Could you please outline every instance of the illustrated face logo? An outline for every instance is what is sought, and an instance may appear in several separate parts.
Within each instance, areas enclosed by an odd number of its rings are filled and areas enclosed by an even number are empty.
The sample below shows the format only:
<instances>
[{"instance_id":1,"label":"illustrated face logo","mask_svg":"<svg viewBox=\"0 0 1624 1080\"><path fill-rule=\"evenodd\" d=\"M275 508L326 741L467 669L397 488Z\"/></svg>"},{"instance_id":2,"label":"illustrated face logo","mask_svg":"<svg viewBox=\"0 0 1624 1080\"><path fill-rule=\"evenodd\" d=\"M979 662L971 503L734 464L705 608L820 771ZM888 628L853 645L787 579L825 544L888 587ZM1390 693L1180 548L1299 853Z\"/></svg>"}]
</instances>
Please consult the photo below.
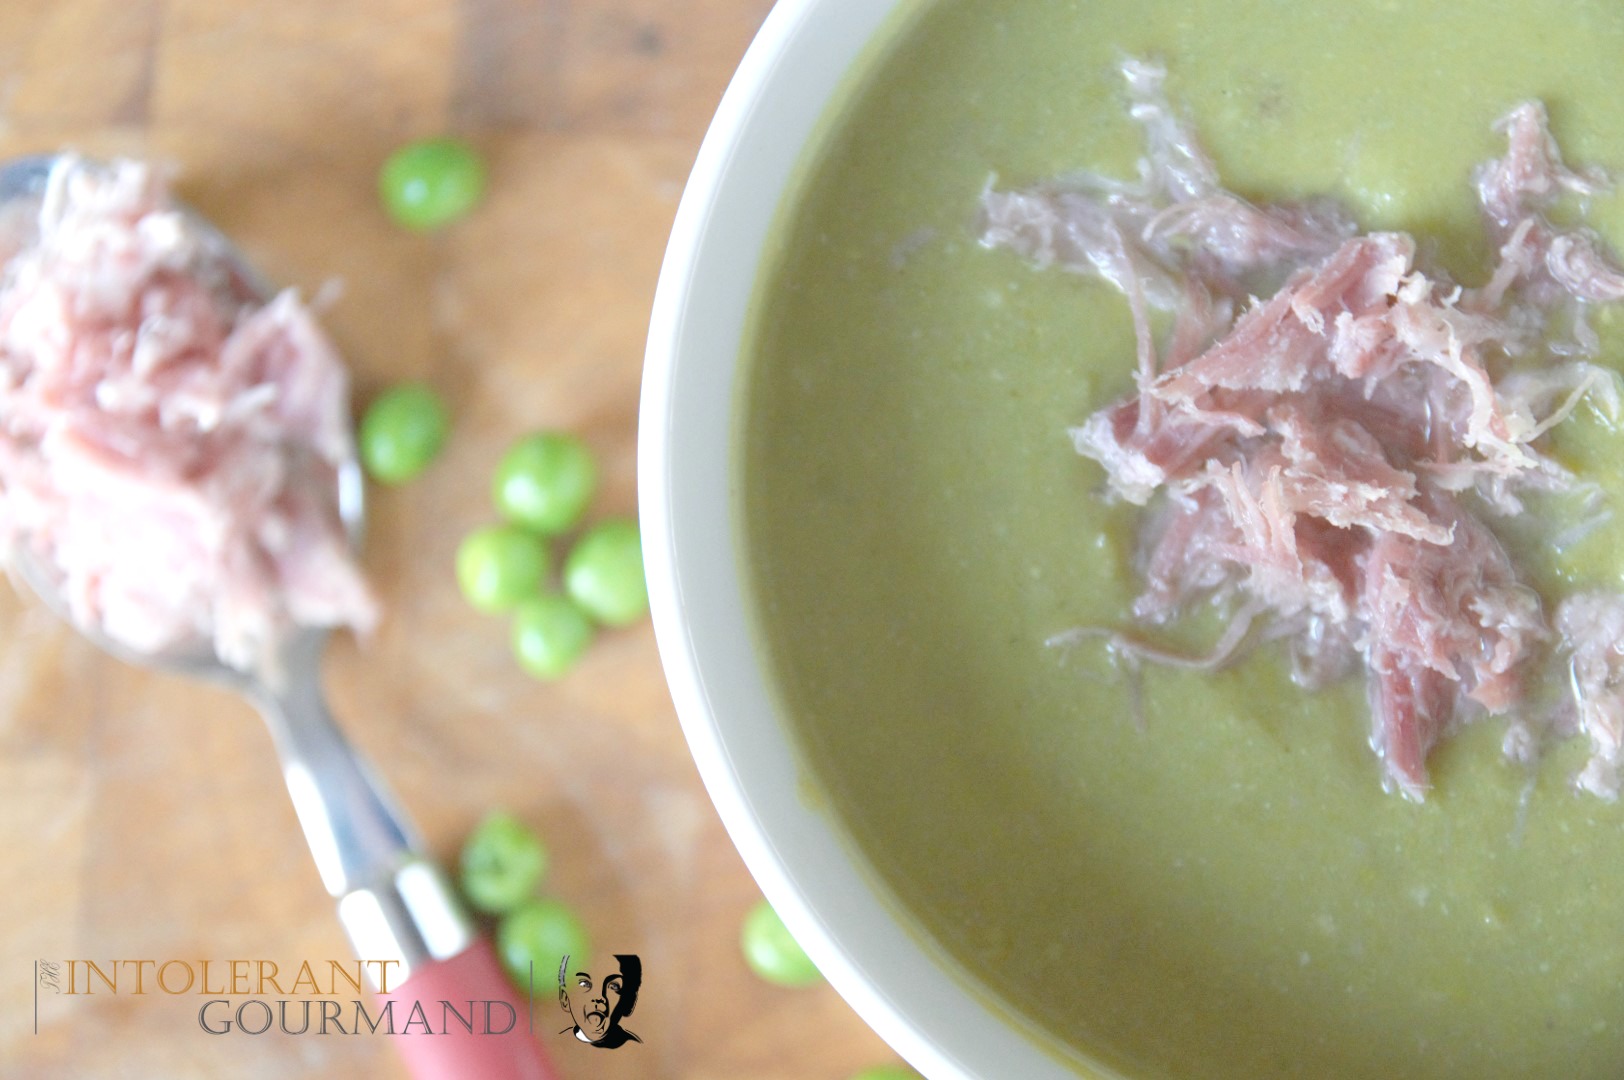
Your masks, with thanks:
<instances>
[{"instance_id":1,"label":"illustrated face logo","mask_svg":"<svg viewBox=\"0 0 1624 1080\"><path fill-rule=\"evenodd\" d=\"M616 954L613 958L617 966L598 965L598 970L589 970L585 964L572 964L569 954L562 958L559 970L559 999L561 1007L571 1019L574 1027L565 1029L581 1041L600 1048L615 1048L629 1041L641 1042L639 1037L624 1028L621 1021L633 1012L642 978L641 960L636 954Z\"/></svg>"}]
</instances>

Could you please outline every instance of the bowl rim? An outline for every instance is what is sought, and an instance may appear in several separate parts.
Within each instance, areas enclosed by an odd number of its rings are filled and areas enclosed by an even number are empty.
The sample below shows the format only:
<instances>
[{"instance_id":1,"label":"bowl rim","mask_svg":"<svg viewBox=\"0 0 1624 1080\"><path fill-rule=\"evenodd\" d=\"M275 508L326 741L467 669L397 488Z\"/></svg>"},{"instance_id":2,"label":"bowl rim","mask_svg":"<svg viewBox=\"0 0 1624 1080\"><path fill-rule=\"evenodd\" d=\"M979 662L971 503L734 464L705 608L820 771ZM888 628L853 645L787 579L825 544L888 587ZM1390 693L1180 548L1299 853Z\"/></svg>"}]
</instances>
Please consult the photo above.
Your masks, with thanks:
<instances>
[{"instance_id":1,"label":"bowl rim","mask_svg":"<svg viewBox=\"0 0 1624 1080\"><path fill-rule=\"evenodd\" d=\"M736 506L737 384L755 286L781 211L819 126L859 61L906 12L923 9L913 0L778 0L733 75L705 136L678 207L658 279L650 323L640 403L637 472L642 543L656 642L680 723L702 781L737 850L763 893L833 987L888 1044L925 1075L938 1078L1121 1078L1094 1061L1079 1059L981 988L921 931L908 930L877 876L828 813L811 805L799 753L784 729L749 615Z\"/></svg>"}]
</instances>

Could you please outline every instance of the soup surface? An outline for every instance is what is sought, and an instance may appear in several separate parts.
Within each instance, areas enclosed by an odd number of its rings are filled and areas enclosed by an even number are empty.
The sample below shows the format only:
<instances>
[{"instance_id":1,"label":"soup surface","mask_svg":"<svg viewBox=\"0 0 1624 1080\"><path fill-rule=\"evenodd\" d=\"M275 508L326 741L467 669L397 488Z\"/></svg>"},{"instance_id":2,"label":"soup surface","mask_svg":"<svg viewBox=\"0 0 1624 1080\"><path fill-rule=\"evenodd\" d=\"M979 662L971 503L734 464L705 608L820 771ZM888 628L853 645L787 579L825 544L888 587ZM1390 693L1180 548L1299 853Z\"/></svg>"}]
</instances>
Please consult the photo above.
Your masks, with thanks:
<instances>
[{"instance_id":1,"label":"soup surface","mask_svg":"<svg viewBox=\"0 0 1624 1080\"><path fill-rule=\"evenodd\" d=\"M1156 56L1228 187L1259 200L1336 195L1369 227L1411 231L1468 284L1488 273L1470 171L1505 148L1491 125L1519 100L1543 99L1567 161L1624 174L1624 120L1615 65L1624 52L1624 7L1606 2L1153 0L943 0L914 7L841 101L786 208L763 281L741 405L742 520L760 624L818 793L919 928L992 992L1055 1039L1136 1077L1615 1078L1624 1073L1624 806L1573 793L1583 745L1559 745L1531 772L1502 758L1503 719L1476 723L1434 753L1429 801L1419 806L1382 791L1360 679L1306 695L1269 648L1217 676L1148 668L1137 684L1098 647L1044 644L1073 626L1127 626L1139 510L1103 501L1100 468L1075 454L1066 429L1130 389L1135 343L1127 306L1113 288L982 249L975 241L976 202L991 177L1010 187L1085 168L1131 176L1140 147L1116 74L1123 53ZM1556 550L1530 522L1497 524L1549 606L1576 587L1624 588L1624 521ZM1623 432L1587 408L1557 431L1554 452L1624 508ZM1624 238L1624 199L1596 200L1589 215L1618 251ZM1624 365L1624 319L1596 312L1606 364ZM1530 515L1542 521L1569 512L1555 499Z\"/></svg>"}]
</instances>

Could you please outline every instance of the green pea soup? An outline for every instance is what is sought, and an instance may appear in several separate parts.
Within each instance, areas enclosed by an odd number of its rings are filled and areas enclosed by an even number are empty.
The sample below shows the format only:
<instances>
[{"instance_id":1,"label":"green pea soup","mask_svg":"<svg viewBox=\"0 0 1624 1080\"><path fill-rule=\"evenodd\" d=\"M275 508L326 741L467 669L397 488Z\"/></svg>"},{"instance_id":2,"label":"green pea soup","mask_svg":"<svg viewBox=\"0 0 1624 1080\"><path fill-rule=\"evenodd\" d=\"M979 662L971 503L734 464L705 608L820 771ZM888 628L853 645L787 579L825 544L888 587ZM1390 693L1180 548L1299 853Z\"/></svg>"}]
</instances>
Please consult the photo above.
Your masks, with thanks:
<instances>
[{"instance_id":1,"label":"green pea soup","mask_svg":"<svg viewBox=\"0 0 1624 1080\"><path fill-rule=\"evenodd\" d=\"M1543 99L1567 161L1624 172L1624 6L1613 2L1154 0L941 0L908 6L838 100L784 205L760 284L738 411L740 516L757 628L806 765L808 790L840 824L917 933L949 954L970 981L1038 1028L1062 1059L1093 1058L1136 1078L1615 1078L1624 1074L1624 809L1571 790L1585 747L1560 745L1531 770L1502 757L1503 719L1472 725L1432 755L1433 792L1422 806L1382 792L1359 679L1310 695L1292 685L1280 654L1266 648L1218 675L1148 669L1136 684L1095 647L1045 644L1070 627L1127 625L1138 511L1102 500L1103 473L1073 451L1066 429L1131 389L1134 338L1125 302L1108 286L980 248L974 230L978 196L991 179L1010 187L1085 168L1131 177L1140 149L1116 72L1122 55L1156 56L1229 187L1257 200L1336 195L1370 228L1410 230L1462 282L1482 281L1488 261L1470 181L1474 165L1504 152L1492 123L1520 100ZM1531 507L1536 522L1494 522L1549 605L1577 587L1624 588L1624 526L1608 525L1557 551L1543 526L1579 511L1556 497ZM1558 432L1553 452L1624 507L1620 435L1600 413L1584 409ZM1624 199L1599 197L1588 216L1618 250L1624 240ZM1604 364L1624 363L1624 330L1599 309Z\"/></svg>"}]
</instances>

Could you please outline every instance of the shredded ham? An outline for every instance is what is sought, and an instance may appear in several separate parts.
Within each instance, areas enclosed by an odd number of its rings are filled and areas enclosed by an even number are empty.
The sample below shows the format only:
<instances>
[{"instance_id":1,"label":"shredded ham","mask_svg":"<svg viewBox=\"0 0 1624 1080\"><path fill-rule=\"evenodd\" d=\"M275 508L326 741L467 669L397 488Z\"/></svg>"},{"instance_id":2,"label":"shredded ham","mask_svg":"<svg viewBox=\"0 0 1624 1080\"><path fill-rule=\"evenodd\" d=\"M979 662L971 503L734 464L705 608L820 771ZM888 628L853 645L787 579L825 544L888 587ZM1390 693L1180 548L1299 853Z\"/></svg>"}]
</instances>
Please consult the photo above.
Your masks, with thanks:
<instances>
[{"instance_id":1,"label":"shredded ham","mask_svg":"<svg viewBox=\"0 0 1624 1080\"><path fill-rule=\"evenodd\" d=\"M337 507L338 470L353 460L346 371L331 342L291 290L264 302L218 237L174 204L162 173L137 162L94 163L65 157L50 174L38 216L0 282L0 549L11 559L20 549L57 576L73 621L143 655L204 642L226 663L243 670L264 667L283 636L294 626L346 626L368 633L377 619L376 604L353 558Z\"/></svg>"},{"instance_id":2,"label":"shredded ham","mask_svg":"<svg viewBox=\"0 0 1624 1080\"><path fill-rule=\"evenodd\" d=\"M1620 786L1620 765L1624 758L1624 595L1590 592L1571 597L1558 606L1554 622L1570 655L1571 689L1578 706L1578 725L1591 742L1592 757L1577 781L1582 788L1607 799L1617 799Z\"/></svg>"},{"instance_id":3,"label":"shredded ham","mask_svg":"<svg viewBox=\"0 0 1624 1080\"><path fill-rule=\"evenodd\" d=\"M1428 792L1427 755L1454 727L1483 715L1514 713L1530 666L1556 642L1571 658L1577 727L1592 739L1593 758L1577 782L1591 793L1615 798L1624 761L1624 597L1577 597L1559 607L1554 631L1491 528L1474 511L1517 513L1523 492L1572 488L1577 480L1534 444L1587 396L1615 415L1619 407L1618 377L1591 363L1596 341L1584 318L1585 305L1624 299L1624 273L1593 231L1556 228L1545 215L1559 199L1604 191L1605 177L1565 166L1538 103L1519 104L1500 124L1509 148L1475 175L1484 224L1499 257L1486 284L1467 290L1417 264L1417 244L1405 233L1355 234L1351 216L1329 201L1260 208L1221 188L1213 165L1163 94L1164 71L1152 63L1125 61L1131 116L1143 129L1146 155L1134 182L1082 173L1022 190L983 193L981 240L1034 262L1103 279L1129 298L1137 337L1136 392L1092 415L1071 433L1077 451L1103 465L1111 495L1149 508L1139 564L1145 585L1133 612L1144 623L1166 622L1203 597L1229 601L1238 614L1213 662L1228 661L1255 616L1273 619L1272 636L1286 636L1298 680L1315 686L1361 666L1369 687L1372 744L1389 786L1418 801ZM1573 341L1545 349L1548 366L1496 379L1491 372L1545 345L1562 318L1572 321ZM1172 660L1128 632L1106 632L1115 649L1134 659ZM1148 312L1174 316L1165 343L1154 341ZM1258 282L1273 283L1264 300L1248 299Z\"/></svg>"}]
</instances>

